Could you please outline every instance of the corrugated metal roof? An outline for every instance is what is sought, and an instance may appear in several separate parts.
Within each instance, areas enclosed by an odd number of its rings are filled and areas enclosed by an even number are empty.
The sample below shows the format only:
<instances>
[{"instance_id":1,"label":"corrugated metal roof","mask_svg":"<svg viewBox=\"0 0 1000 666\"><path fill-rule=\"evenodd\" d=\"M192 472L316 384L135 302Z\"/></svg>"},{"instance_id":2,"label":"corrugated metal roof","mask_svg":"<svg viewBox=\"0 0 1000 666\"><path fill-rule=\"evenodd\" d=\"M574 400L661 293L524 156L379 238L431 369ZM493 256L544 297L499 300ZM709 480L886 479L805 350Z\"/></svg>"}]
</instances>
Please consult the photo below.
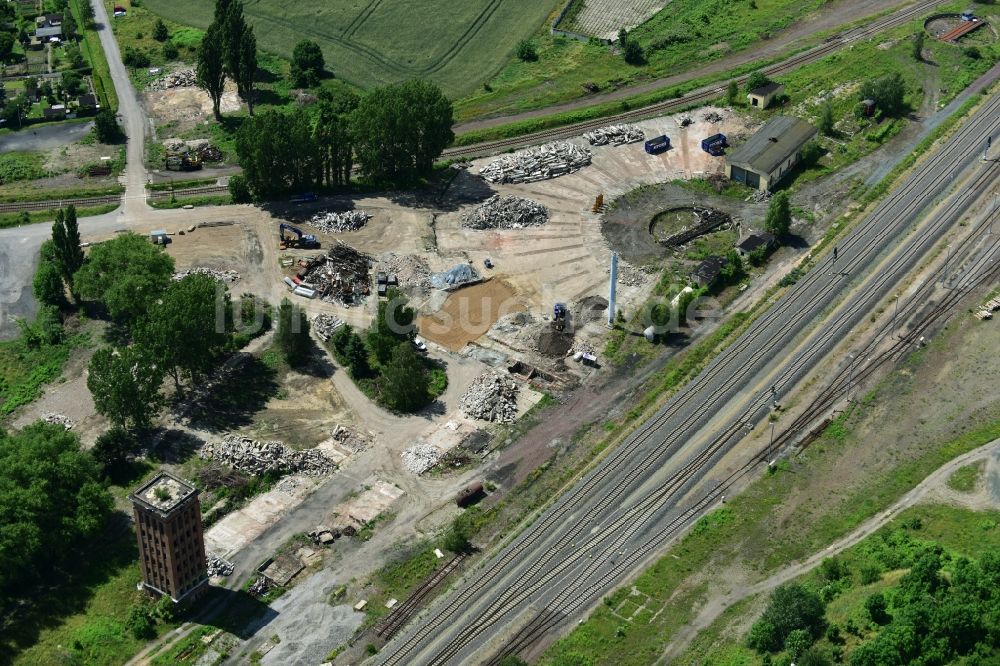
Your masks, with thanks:
<instances>
[{"instance_id":1,"label":"corrugated metal roof","mask_svg":"<svg viewBox=\"0 0 1000 666\"><path fill-rule=\"evenodd\" d=\"M773 81L766 84L753 89L754 90L749 91L752 95L763 96L772 93L783 87L782 84Z\"/></svg>"},{"instance_id":2,"label":"corrugated metal roof","mask_svg":"<svg viewBox=\"0 0 1000 666\"><path fill-rule=\"evenodd\" d=\"M808 123L798 118L787 116L777 116L768 122L745 143L728 154L728 163L763 174L768 174L795 152L816 134L816 129Z\"/></svg>"}]
</instances>

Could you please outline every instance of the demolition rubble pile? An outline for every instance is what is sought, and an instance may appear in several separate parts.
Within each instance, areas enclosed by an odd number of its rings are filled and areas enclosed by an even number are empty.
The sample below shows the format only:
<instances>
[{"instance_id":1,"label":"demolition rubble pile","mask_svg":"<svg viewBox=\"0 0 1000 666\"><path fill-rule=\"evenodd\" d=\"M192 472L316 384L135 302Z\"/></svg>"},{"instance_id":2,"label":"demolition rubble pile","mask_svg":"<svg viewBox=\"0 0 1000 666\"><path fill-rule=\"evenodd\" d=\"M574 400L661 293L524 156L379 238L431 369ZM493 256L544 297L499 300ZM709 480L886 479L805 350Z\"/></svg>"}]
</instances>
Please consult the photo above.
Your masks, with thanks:
<instances>
[{"instance_id":1,"label":"demolition rubble pile","mask_svg":"<svg viewBox=\"0 0 1000 666\"><path fill-rule=\"evenodd\" d=\"M703 115L703 120L707 122L714 123L722 122L723 118L719 113L715 111L710 111Z\"/></svg>"},{"instance_id":2,"label":"demolition rubble pile","mask_svg":"<svg viewBox=\"0 0 1000 666\"><path fill-rule=\"evenodd\" d=\"M447 289L465 284L474 282L479 280L479 276L473 268L467 264L458 264L448 271L431 275L431 283L433 287L440 289Z\"/></svg>"},{"instance_id":3,"label":"demolition rubble pile","mask_svg":"<svg viewBox=\"0 0 1000 666\"><path fill-rule=\"evenodd\" d=\"M530 200L514 196L506 196L494 195L477 207L462 214L461 219L461 226L476 230L493 229L521 229L526 227L542 225L548 220L549 214L547 209L542 205Z\"/></svg>"},{"instance_id":4,"label":"demolition rubble pile","mask_svg":"<svg viewBox=\"0 0 1000 666\"><path fill-rule=\"evenodd\" d=\"M311 261L298 275L304 285L314 289L324 301L349 307L358 303L370 292L370 284L369 273L372 263L371 257L339 241L328 253Z\"/></svg>"},{"instance_id":5,"label":"demolition rubble pile","mask_svg":"<svg viewBox=\"0 0 1000 666\"><path fill-rule=\"evenodd\" d=\"M190 275L206 275L217 281L227 283L235 283L241 279L240 273L234 270L218 270L201 267L199 268L193 268L175 272L172 277L173 281L178 281Z\"/></svg>"},{"instance_id":6,"label":"demolition rubble pile","mask_svg":"<svg viewBox=\"0 0 1000 666\"><path fill-rule=\"evenodd\" d=\"M574 172L592 163L592 155L590 150L567 142L554 142L496 158L480 169L480 174L484 179L493 184L508 183L528 183L553 178Z\"/></svg>"},{"instance_id":7,"label":"demolition rubble pile","mask_svg":"<svg viewBox=\"0 0 1000 666\"><path fill-rule=\"evenodd\" d=\"M760 204L769 202L771 197L771 192L766 190L759 190L755 189L743 200L747 202Z\"/></svg>"},{"instance_id":8,"label":"demolition rubble pile","mask_svg":"<svg viewBox=\"0 0 1000 666\"><path fill-rule=\"evenodd\" d=\"M56 413L47 412L42 416L42 420L47 423L52 424L62 425L65 430L71 430L75 425L75 421L64 415Z\"/></svg>"},{"instance_id":9,"label":"demolition rubble pile","mask_svg":"<svg viewBox=\"0 0 1000 666\"><path fill-rule=\"evenodd\" d=\"M435 466L440 459L441 453L437 448L429 444L418 444L404 450L401 455L404 466L411 472L418 475L423 473Z\"/></svg>"},{"instance_id":10,"label":"demolition rubble pile","mask_svg":"<svg viewBox=\"0 0 1000 666\"><path fill-rule=\"evenodd\" d=\"M308 220L309 225L328 233L339 233L361 229L372 216L367 212L362 210L350 210L341 212L329 211L318 213Z\"/></svg>"},{"instance_id":11,"label":"demolition rubble pile","mask_svg":"<svg viewBox=\"0 0 1000 666\"><path fill-rule=\"evenodd\" d=\"M645 140L645 135L643 131L634 125L622 124L624 125L613 125L601 128L584 134L584 138L592 145L598 146L609 145L618 146Z\"/></svg>"},{"instance_id":12,"label":"demolition rubble pile","mask_svg":"<svg viewBox=\"0 0 1000 666\"><path fill-rule=\"evenodd\" d=\"M328 341L337 330L344 325L344 322L335 316L327 314L319 314L314 317L312 324L312 329L324 342Z\"/></svg>"},{"instance_id":13,"label":"demolition rubble pile","mask_svg":"<svg viewBox=\"0 0 1000 666\"><path fill-rule=\"evenodd\" d=\"M219 461L248 474L261 475L272 471L304 474L310 476L318 476L330 473L334 467L333 462L323 453L314 449L299 451L290 449L278 441L259 441L233 434L228 434L218 443L207 443L201 450L199 454L201 458Z\"/></svg>"},{"instance_id":14,"label":"demolition rubble pile","mask_svg":"<svg viewBox=\"0 0 1000 666\"><path fill-rule=\"evenodd\" d=\"M623 261L620 261L618 271L618 284L636 287L641 286L647 282L648 274L641 269L633 266ZM610 268L605 271L610 274Z\"/></svg>"},{"instance_id":15,"label":"demolition rubble pile","mask_svg":"<svg viewBox=\"0 0 1000 666\"><path fill-rule=\"evenodd\" d=\"M217 557L209 557L207 565L207 572L209 577L226 577L230 575L234 572L234 566L232 563Z\"/></svg>"},{"instance_id":16,"label":"demolition rubble pile","mask_svg":"<svg viewBox=\"0 0 1000 666\"><path fill-rule=\"evenodd\" d=\"M391 275L395 275L400 286L427 289L431 287L431 273L427 261L420 256L407 254L397 254L390 251L381 255L378 265L378 271Z\"/></svg>"},{"instance_id":17,"label":"demolition rubble pile","mask_svg":"<svg viewBox=\"0 0 1000 666\"><path fill-rule=\"evenodd\" d=\"M519 386L515 380L494 371L488 371L475 379L466 392L460 399L460 406L464 414L470 418L499 423L511 423L516 419L517 411L517 398Z\"/></svg>"},{"instance_id":18,"label":"demolition rubble pile","mask_svg":"<svg viewBox=\"0 0 1000 666\"><path fill-rule=\"evenodd\" d=\"M160 91L178 87L192 87L197 84L196 73L193 68L184 68L168 73L166 75L151 82L148 87L149 90Z\"/></svg>"},{"instance_id":19,"label":"demolition rubble pile","mask_svg":"<svg viewBox=\"0 0 1000 666\"><path fill-rule=\"evenodd\" d=\"M271 582L264 576L259 576L250 586L247 590L248 594L254 597L262 597L272 586Z\"/></svg>"}]
</instances>

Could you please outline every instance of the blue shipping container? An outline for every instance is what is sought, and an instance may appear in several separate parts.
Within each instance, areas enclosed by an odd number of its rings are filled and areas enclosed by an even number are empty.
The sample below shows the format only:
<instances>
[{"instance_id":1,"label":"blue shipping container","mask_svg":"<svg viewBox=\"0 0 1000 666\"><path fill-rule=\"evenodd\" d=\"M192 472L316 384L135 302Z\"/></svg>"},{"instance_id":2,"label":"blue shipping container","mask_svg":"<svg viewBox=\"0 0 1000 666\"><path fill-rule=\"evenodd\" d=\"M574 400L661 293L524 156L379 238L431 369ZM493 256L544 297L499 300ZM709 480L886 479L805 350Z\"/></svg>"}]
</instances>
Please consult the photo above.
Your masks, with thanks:
<instances>
[{"instance_id":1,"label":"blue shipping container","mask_svg":"<svg viewBox=\"0 0 1000 666\"><path fill-rule=\"evenodd\" d=\"M721 149L726 147L728 144L724 134L718 133L702 140L701 145L703 150L712 154L717 154L721 153Z\"/></svg>"},{"instance_id":2,"label":"blue shipping container","mask_svg":"<svg viewBox=\"0 0 1000 666\"><path fill-rule=\"evenodd\" d=\"M649 154L656 154L664 151L670 148L670 139L665 135L661 135L645 141L645 151Z\"/></svg>"}]
</instances>

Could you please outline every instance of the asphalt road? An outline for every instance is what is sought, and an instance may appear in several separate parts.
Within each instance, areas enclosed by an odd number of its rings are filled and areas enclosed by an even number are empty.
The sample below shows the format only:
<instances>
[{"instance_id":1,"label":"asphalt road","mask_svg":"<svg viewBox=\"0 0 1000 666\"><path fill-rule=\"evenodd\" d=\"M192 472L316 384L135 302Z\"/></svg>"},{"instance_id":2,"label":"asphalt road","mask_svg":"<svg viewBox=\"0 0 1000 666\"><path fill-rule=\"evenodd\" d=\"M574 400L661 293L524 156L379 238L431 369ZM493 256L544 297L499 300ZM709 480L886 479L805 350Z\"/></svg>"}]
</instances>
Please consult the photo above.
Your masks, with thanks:
<instances>
[{"instance_id":1,"label":"asphalt road","mask_svg":"<svg viewBox=\"0 0 1000 666\"><path fill-rule=\"evenodd\" d=\"M0 152L23 151L44 151L75 142L83 138L93 128L93 122L63 122L55 124L46 125L32 129L28 128L12 132L0 137Z\"/></svg>"},{"instance_id":2,"label":"asphalt road","mask_svg":"<svg viewBox=\"0 0 1000 666\"><path fill-rule=\"evenodd\" d=\"M1000 164L980 162L985 137L1000 132L1000 95L995 95L949 139L932 159L925 162L840 243L837 257L828 256L792 288L737 341L581 481L532 522L507 548L468 574L462 586L433 606L420 622L385 647L375 659L380 664L475 664L509 643L513 631L539 617L564 620L587 607L644 562L676 532L718 501L711 492L721 479L708 477L717 461L741 440L740 431L766 419L773 384L780 393L793 385L866 314L962 214L961 205L925 216L960 177L978 177L993 183L1000 175ZM968 202L973 198L965 191L956 200ZM919 233L912 233L921 219Z\"/></svg>"}]
</instances>

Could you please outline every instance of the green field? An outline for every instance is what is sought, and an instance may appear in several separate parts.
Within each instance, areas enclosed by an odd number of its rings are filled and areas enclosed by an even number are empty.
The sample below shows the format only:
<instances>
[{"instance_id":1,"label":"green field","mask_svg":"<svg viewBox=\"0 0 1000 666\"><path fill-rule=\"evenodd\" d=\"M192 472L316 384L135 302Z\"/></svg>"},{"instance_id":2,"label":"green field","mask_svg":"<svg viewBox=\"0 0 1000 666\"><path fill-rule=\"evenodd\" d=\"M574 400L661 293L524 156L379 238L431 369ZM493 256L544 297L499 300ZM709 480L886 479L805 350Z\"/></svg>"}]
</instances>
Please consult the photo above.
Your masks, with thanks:
<instances>
[{"instance_id":1,"label":"green field","mask_svg":"<svg viewBox=\"0 0 1000 666\"><path fill-rule=\"evenodd\" d=\"M518 41L533 35L559 4L558 0L468 0L456 3L451 0L423 0L419 3L388 0L340 0L333 2L314 0L286 3L269 0L247 0L244 14L255 27L259 47L289 59L297 41L311 39L322 45L328 68L338 77L364 88L411 78L426 78L437 82L449 96L456 97L468 94L507 62ZM214 4L205 0L147 0L144 5L167 19L204 28L211 22Z\"/></svg>"}]
</instances>

